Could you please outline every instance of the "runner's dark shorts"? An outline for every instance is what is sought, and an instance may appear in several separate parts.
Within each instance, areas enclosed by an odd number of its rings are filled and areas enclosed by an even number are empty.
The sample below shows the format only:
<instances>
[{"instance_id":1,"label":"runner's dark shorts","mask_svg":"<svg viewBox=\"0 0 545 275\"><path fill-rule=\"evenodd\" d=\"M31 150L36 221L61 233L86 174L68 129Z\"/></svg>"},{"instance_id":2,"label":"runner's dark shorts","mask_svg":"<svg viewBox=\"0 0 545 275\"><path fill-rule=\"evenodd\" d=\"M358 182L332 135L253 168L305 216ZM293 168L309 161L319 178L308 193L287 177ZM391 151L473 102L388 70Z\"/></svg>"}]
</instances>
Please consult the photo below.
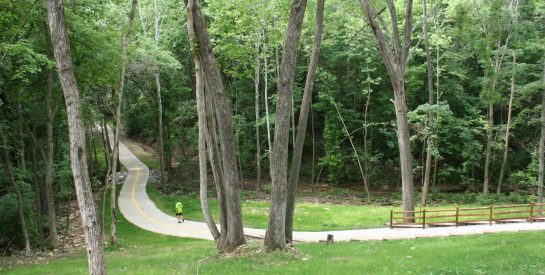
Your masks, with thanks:
<instances>
[{"instance_id":1,"label":"runner's dark shorts","mask_svg":"<svg viewBox=\"0 0 545 275\"><path fill-rule=\"evenodd\" d=\"M178 212L180 213L176 212L176 215L182 215L182 212Z\"/></svg>"}]
</instances>

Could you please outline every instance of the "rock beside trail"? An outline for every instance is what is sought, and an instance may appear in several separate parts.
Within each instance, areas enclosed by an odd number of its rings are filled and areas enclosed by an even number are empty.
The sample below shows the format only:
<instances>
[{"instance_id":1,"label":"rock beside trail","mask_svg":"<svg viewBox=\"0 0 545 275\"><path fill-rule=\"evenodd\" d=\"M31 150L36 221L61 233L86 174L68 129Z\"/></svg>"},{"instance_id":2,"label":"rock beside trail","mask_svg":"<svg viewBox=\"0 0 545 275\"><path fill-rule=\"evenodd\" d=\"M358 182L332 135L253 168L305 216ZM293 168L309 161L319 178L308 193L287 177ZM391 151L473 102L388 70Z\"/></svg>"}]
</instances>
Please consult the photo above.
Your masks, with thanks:
<instances>
[{"instance_id":1,"label":"rock beside trail","mask_svg":"<svg viewBox=\"0 0 545 275\"><path fill-rule=\"evenodd\" d=\"M161 177L160 172L159 170L151 170L150 169L149 174L148 182L151 183L155 184L160 185L161 181ZM165 177L165 180L168 181L169 174L166 170L164 173Z\"/></svg>"}]
</instances>

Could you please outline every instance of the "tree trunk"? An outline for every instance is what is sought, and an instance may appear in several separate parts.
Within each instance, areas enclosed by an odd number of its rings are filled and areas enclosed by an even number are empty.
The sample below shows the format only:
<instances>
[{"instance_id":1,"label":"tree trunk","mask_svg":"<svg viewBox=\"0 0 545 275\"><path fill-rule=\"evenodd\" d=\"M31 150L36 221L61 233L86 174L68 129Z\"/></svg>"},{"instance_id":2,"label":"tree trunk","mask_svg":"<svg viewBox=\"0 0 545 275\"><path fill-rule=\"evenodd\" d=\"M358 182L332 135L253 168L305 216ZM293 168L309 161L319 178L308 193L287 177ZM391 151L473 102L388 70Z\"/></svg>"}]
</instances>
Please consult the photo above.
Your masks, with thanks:
<instances>
[{"instance_id":1,"label":"tree trunk","mask_svg":"<svg viewBox=\"0 0 545 275\"><path fill-rule=\"evenodd\" d=\"M423 14L423 28L427 66L428 97L428 104L433 106L434 102L433 77L433 70L429 39L428 30L428 23L427 4L427 0L422 0ZM421 204L424 208L427 204L427 201L430 178L432 161L433 139L429 137L427 139L427 148L425 166L423 187L422 188ZM430 137L432 134L434 119L434 115L431 111L428 114L428 127L430 128Z\"/></svg>"},{"instance_id":2,"label":"tree trunk","mask_svg":"<svg viewBox=\"0 0 545 275\"><path fill-rule=\"evenodd\" d=\"M48 19L52 42L54 50L54 54L58 68L60 82L63 89L67 111L70 146L71 169L75 185L79 208L81 212L82 222L86 240L89 269L89 274L105 274L103 242L100 232L92 192L91 185L87 169L87 162L85 154L85 140L80 100L72 63L67 29L65 20L62 0L46 0Z\"/></svg>"},{"instance_id":3,"label":"tree trunk","mask_svg":"<svg viewBox=\"0 0 545 275\"><path fill-rule=\"evenodd\" d=\"M116 193L117 175L119 156L119 143L121 127L121 107L124 84L124 80L126 67L128 46L130 42L134 21L135 14L137 5L138 5L137 0L133 0L130 12L129 13L129 22L126 31L123 35L122 40L122 57L121 62L116 104L114 118L115 116L114 143L111 170L111 182L110 205L110 212L111 216L110 225L110 242L113 246L117 243L116 230L116 225L117 221L116 216L116 208L117 204L116 199L117 194Z\"/></svg>"},{"instance_id":4,"label":"tree trunk","mask_svg":"<svg viewBox=\"0 0 545 275\"><path fill-rule=\"evenodd\" d=\"M269 72L268 59L266 56L264 59L264 67L263 71L264 75L264 98L265 112L266 118L267 136L268 148L269 168L271 172L272 172L272 146L271 129L269 112L268 91L268 76ZM266 45L266 43L264 43L264 52L267 52ZM272 173L271 174L272 177Z\"/></svg>"},{"instance_id":5,"label":"tree trunk","mask_svg":"<svg viewBox=\"0 0 545 275\"><path fill-rule=\"evenodd\" d=\"M409 55L410 39L412 31L412 0L406 0L405 21L403 34L400 33L398 23L395 5L393 0L386 1L387 7L390 13L392 24L391 37L386 38L386 35L390 35L390 31L384 31L380 28L375 20L375 15L372 11L370 5L369 0L360 0L360 4L369 23L379 46L379 51L391 80L394 93L394 103L396 116L397 132L400 160L402 188L402 201L404 211L409 211L404 213L405 218L404 222L411 222L414 214L409 212L414 210L414 200L413 189L414 187L412 169L412 155L410 145L406 100L405 96L404 77L408 55Z\"/></svg>"},{"instance_id":6,"label":"tree trunk","mask_svg":"<svg viewBox=\"0 0 545 275\"><path fill-rule=\"evenodd\" d=\"M317 69L321 43L322 39L323 29L324 0L318 0L316 10L316 19L314 37L314 42L310 62L308 68L304 91L297 125L296 140L295 140L290 173L288 181L287 202L286 206L285 229L286 240L292 243L294 210L295 206L295 200L299 178L304 140L305 140L309 109L312 101L312 93Z\"/></svg>"},{"instance_id":7,"label":"tree trunk","mask_svg":"<svg viewBox=\"0 0 545 275\"><path fill-rule=\"evenodd\" d=\"M48 68L47 75L46 104L46 125L47 147L47 152L45 164L45 185L44 187L45 203L49 218L49 247L53 249L57 247L58 243L58 237L56 225L56 218L55 207L53 197L52 185L53 181L53 171L54 151L53 128L53 118L52 98L54 71ZM50 60L54 60L53 52L49 49L47 55Z\"/></svg>"},{"instance_id":8,"label":"tree trunk","mask_svg":"<svg viewBox=\"0 0 545 275\"><path fill-rule=\"evenodd\" d=\"M160 73L159 68L156 68L155 75L155 81L156 87L157 105L158 115L157 117L158 121L159 143L160 169L160 178L162 191L165 193L166 191L166 183L164 173L164 163L165 165L164 156L164 143L163 120L163 110L162 103L161 94ZM160 35L160 31L159 24L161 17L159 13L158 7L157 0L154 0L155 20L154 19L155 41L156 45L159 46Z\"/></svg>"},{"instance_id":9,"label":"tree trunk","mask_svg":"<svg viewBox=\"0 0 545 275\"><path fill-rule=\"evenodd\" d=\"M29 131L29 135L31 135L32 146L30 149L33 167L34 187L36 195L35 201L36 207L38 234L39 240L39 244L42 249L44 244L43 215L43 206L41 198L41 192L39 170L40 170L39 163L38 155L37 150L38 152L38 146L36 138L34 135L35 133Z\"/></svg>"},{"instance_id":10,"label":"tree trunk","mask_svg":"<svg viewBox=\"0 0 545 275\"><path fill-rule=\"evenodd\" d=\"M14 176L13 171L10 154L8 147L7 140L4 134L3 126L0 125L0 141L2 142L4 163L4 168L6 175L12 186L16 194L17 203L19 219L20 224L22 233L24 238L25 246L25 256L30 256L30 245L29 236L26 224L24 213L23 204L23 200L21 192Z\"/></svg>"},{"instance_id":11,"label":"tree trunk","mask_svg":"<svg viewBox=\"0 0 545 275\"><path fill-rule=\"evenodd\" d=\"M23 120L22 113L20 99L20 93L17 93L16 98L16 103L15 101L17 116L19 121L18 125L20 149L18 153L19 157L18 159L19 163L19 167L23 170L26 170L26 162L25 153L26 149L25 140L25 136L23 133L23 124L24 118Z\"/></svg>"},{"instance_id":12,"label":"tree trunk","mask_svg":"<svg viewBox=\"0 0 545 275\"><path fill-rule=\"evenodd\" d=\"M364 178L364 182L367 187L369 184L370 159L368 149L369 145L367 144L369 143L368 138L369 133L368 128L369 127L368 122L368 114L371 96L372 91L371 86L371 82L368 82L367 92L367 97L365 105L364 116L364 123L363 127L364 133L363 139L364 147L364 174L365 172ZM369 62L367 62L367 79L370 80Z\"/></svg>"},{"instance_id":13,"label":"tree trunk","mask_svg":"<svg viewBox=\"0 0 545 275\"><path fill-rule=\"evenodd\" d=\"M199 141L198 139L199 161L200 185L200 200L201 206L206 223L216 243L219 242L220 234L212 217L209 210L207 196L207 186L208 182L207 178L206 155L206 137L207 133L206 116L206 111L204 89L204 81L201 66L201 59L197 47L197 42L194 31L193 8L194 5L193 0L188 0L187 7L187 26L195 68L196 76L196 95L198 115Z\"/></svg>"},{"instance_id":14,"label":"tree trunk","mask_svg":"<svg viewBox=\"0 0 545 275\"><path fill-rule=\"evenodd\" d=\"M542 96L541 115L541 133L539 147L539 163L538 186L538 202L543 204L543 189L544 183L545 149L545 57L544 59L543 78L543 82L542 86L543 86ZM542 206L539 207L541 212Z\"/></svg>"},{"instance_id":15,"label":"tree trunk","mask_svg":"<svg viewBox=\"0 0 545 275\"><path fill-rule=\"evenodd\" d=\"M414 209L413 181L412 166L412 155L410 145L409 131L405 98L404 83L399 86L394 88L395 98L396 121L397 123L397 135L399 147L401 167L402 183L402 191L403 211L413 211ZM407 218L413 216L411 213L405 213Z\"/></svg>"},{"instance_id":16,"label":"tree trunk","mask_svg":"<svg viewBox=\"0 0 545 275\"><path fill-rule=\"evenodd\" d=\"M240 188L235 149L235 140L232 122L232 112L229 101L224 92L224 88L219 69L214 56L212 46L200 8L198 1L194 1L193 11L194 29L202 64L206 93L210 94L213 101L211 107L213 107L217 124L222 163L222 179L225 195L226 214L225 221L226 232L222 230L220 241L218 247L221 252L228 252L232 251L239 246L245 243L243 230L242 217L239 192Z\"/></svg>"},{"instance_id":17,"label":"tree trunk","mask_svg":"<svg viewBox=\"0 0 545 275\"><path fill-rule=\"evenodd\" d=\"M256 190L259 191L261 190L261 180L262 176L261 157L261 144L259 126L259 120L260 116L259 107L259 98L260 92L259 88L260 80L260 63L259 52L260 54L259 47L260 47L259 42L259 37L255 45L255 52L256 56L254 80L255 92L255 117L256 139L256 167L257 171L256 186Z\"/></svg>"},{"instance_id":18,"label":"tree trunk","mask_svg":"<svg viewBox=\"0 0 545 275\"><path fill-rule=\"evenodd\" d=\"M514 95L516 87L516 81L515 83L516 75L516 49L513 49L512 60L512 69L511 88L509 101L508 112L508 119L506 127L505 138L504 151L501 169L500 172L497 189L497 196L499 196L503 182L508 156L509 139L510 131L512 116L512 107ZM517 35L518 25L518 9L519 1L515 0L514 7L514 18L515 40Z\"/></svg>"},{"instance_id":19,"label":"tree trunk","mask_svg":"<svg viewBox=\"0 0 545 275\"><path fill-rule=\"evenodd\" d=\"M112 148L110 142L110 137L106 120L106 118L103 118L102 123L103 143L105 156L106 170L105 176L103 182L104 187L102 199L101 223L101 231L104 240L105 238L105 225L106 205L106 201L108 190L109 176L111 172L112 156Z\"/></svg>"},{"instance_id":20,"label":"tree trunk","mask_svg":"<svg viewBox=\"0 0 545 275\"><path fill-rule=\"evenodd\" d=\"M508 109L508 117L505 134L504 141L505 141L504 146L503 158L496 193L497 196L499 196L505 173L506 166L508 157L509 139L511 125L512 119L512 107L516 86L515 80L516 74L516 55L517 54L513 53L512 69L511 88Z\"/></svg>"},{"instance_id":21,"label":"tree trunk","mask_svg":"<svg viewBox=\"0 0 545 275\"><path fill-rule=\"evenodd\" d=\"M487 137L486 151L485 160L485 165L483 189L483 196L487 196L489 191L490 173L490 168L491 150L493 138L493 111L494 111L492 102L489 102L488 111Z\"/></svg>"},{"instance_id":22,"label":"tree trunk","mask_svg":"<svg viewBox=\"0 0 545 275\"><path fill-rule=\"evenodd\" d=\"M303 20L307 2L306 0L293 0L291 6L289 20L284 42L284 48L280 75L278 79L275 132L273 148L271 177L272 179L271 202L269 217L268 227L265 240L265 245L268 250L286 249L286 236L285 232L287 191L288 193L287 174L288 150L290 123L291 103L290 103L294 78L297 55Z\"/></svg>"}]
</instances>

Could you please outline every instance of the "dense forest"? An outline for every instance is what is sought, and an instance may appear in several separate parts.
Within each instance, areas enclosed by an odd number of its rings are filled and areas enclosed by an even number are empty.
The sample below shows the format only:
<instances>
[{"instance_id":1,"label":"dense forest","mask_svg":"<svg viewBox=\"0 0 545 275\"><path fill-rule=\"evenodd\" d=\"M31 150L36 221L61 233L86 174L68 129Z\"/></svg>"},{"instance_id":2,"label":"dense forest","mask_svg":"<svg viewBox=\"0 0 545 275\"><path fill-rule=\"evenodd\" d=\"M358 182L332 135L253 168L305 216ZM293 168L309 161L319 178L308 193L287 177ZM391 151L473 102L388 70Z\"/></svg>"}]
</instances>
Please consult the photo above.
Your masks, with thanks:
<instances>
[{"instance_id":1,"label":"dense forest","mask_svg":"<svg viewBox=\"0 0 545 275\"><path fill-rule=\"evenodd\" d=\"M154 148L158 155L162 192L175 193L188 184L193 186L208 173L198 163L222 164L224 174L210 176L210 187L222 177L227 199L238 198L238 187L264 192L272 196L271 217L275 217L275 205L286 210L285 188L296 188L298 174L301 183L364 187L366 200L379 190L403 191L404 210L414 208L412 188L418 196L417 204L425 205L434 191L473 192L492 197L516 194L536 200L543 177L545 126L545 1L535 0L325 1L323 8L323 39L318 26L322 1L290 1L268 0L206 1L136 0L65 0L64 10L74 72L79 90L85 147L91 187L96 196L106 196L105 186L118 168L116 150L110 150L109 134L114 133L114 149L121 135ZM55 216L68 214L58 207L80 195L70 162L70 102L66 100L63 71L54 41L52 18L41 0L0 0L0 141L2 152L0 179L0 248L15 242L19 247L56 247L58 225ZM218 248L228 250L236 248L237 222L229 218ZM199 133L201 119L208 119L208 127L218 127L206 136ZM266 239L272 249L290 237L287 224L284 240ZM236 207L228 202L224 217L237 217ZM267 238L273 238L281 228L270 224ZM197 95L200 89L224 92L225 102L219 93ZM115 221L109 239L115 244ZM213 112L216 116L213 123L206 116ZM298 138L301 124L306 131ZM300 172L288 170L299 165ZM115 203L115 183L112 198Z\"/></svg>"}]
</instances>

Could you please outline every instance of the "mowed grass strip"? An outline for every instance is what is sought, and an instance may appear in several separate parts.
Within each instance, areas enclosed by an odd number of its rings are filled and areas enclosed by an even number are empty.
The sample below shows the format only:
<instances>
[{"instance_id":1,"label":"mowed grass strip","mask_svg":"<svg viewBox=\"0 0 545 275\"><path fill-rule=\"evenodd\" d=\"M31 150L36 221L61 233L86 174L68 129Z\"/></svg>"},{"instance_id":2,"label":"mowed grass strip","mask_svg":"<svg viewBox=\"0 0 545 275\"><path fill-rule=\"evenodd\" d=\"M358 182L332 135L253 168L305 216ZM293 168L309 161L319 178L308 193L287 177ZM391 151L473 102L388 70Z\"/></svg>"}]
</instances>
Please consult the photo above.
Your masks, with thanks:
<instances>
[{"instance_id":1,"label":"mowed grass strip","mask_svg":"<svg viewBox=\"0 0 545 275\"><path fill-rule=\"evenodd\" d=\"M107 248L106 255L107 270L109 274L543 274L545 267L545 233L538 232L504 233L500 234L394 241L337 243L330 245L322 243L296 244L300 253L296 255L280 252L270 254L256 253L242 256L224 257L216 254L214 242L164 236L143 231L121 218L118 225L119 246ZM22 266L1 271L8 274L85 274L87 270L86 256L83 251L67 258L53 260L46 264ZM255 250L263 245L261 241L251 241L250 246Z\"/></svg>"},{"instance_id":2,"label":"mowed grass strip","mask_svg":"<svg viewBox=\"0 0 545 275\"><path fill-rule=\"evenodd\" d=\"M319 231L360 229L385 227L389 226L390 210L401 211L401 206L351 205L325 204L302 202L297 202L294 217L294 230L301 231ZM196 195L190 196L185 195L179 196L162 194L155 185L148 184L147 191L150 198L156 205L160 209L166 213L174 216L174 206L179 197L184 205L184 217L189 220L204 221L199 199ZM270 201L255 201L242 199L243 222L245 227L265 229L267 227ZM447 204L426 207L427 210L456 209L456 207L465 208L484 207L479 205L471 204L462 205ZM489 220L488 209L476 211L466 211L460 213L478 213L483 215L476 217L460 217L459 221L474 220ZM209 198L209 207L214 219L218 222L217 202L214 198ZM427 222L449 221L454 223L455 217L444 217L440 218L428 218ZM440 212L427 213L428 216L453 215L456 211ZM494 210L504 212L527 208L506 208ZM516 217L529 216L529 213L516 213L512 215ZM396 214L399 218L402 214ZM505 215L497 217L505 217Z\"/></svg>"},{"instance_id":3,"label":"mowed grass strip","mask_svg":"<svg viewBox=\"0 0 545 275\"><path fill-rule=\"evenodd\" d=\"M253 253L241 256L225 257L217 254L214 243L210 241L165 236L145 231L128 222L122 215L118 215L118 246L106 248L106 265L108 274L543 274L545 267L545 235L543 231L478 235L454 237L391 241L336 243L332 245L320 243L296 244L299 254L276 252L271 254ZM45 264L21 266L9 268L0 265L0 273L13 274L87 274L87 259L84 250L66 258L55 259ZM262 241L253 241L249 243L250 251L258 251L262 246ZM109 223L109 215L105 218Z\"/></svg>"}]
</instances>

